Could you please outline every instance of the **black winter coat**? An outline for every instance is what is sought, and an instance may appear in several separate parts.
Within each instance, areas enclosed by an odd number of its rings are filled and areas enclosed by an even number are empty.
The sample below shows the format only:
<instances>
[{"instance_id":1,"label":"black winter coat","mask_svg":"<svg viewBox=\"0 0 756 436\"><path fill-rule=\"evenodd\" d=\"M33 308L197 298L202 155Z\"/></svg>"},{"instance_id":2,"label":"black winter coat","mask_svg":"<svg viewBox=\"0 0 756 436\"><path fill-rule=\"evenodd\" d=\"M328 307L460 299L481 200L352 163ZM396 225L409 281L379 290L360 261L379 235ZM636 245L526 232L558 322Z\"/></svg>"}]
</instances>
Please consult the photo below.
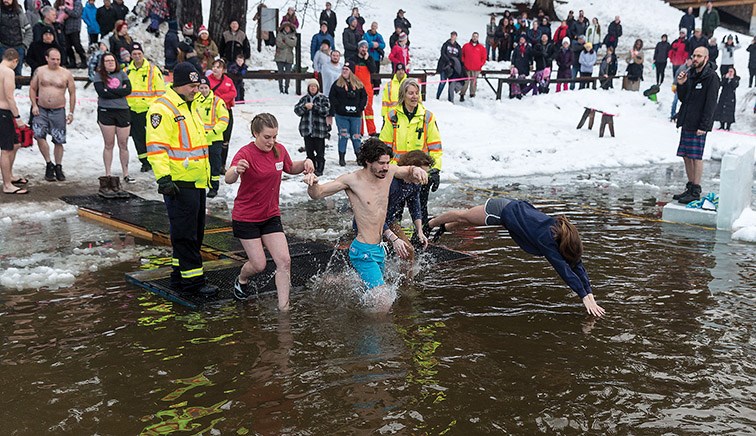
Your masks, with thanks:
<instances>
[{"instance_id":1,"label":"black winter coat","mask_svg":"<svg viewBox=\"0 0 756 436\"><path fill-rule=\"evenodd\" d=\"M748 46L747 50L749 53L749 62L748 66L750 70L756 68L756 43L753 43Z\"/></svg>"},{"instance_id":2,"label":"black winter coat","mask_svg":"<svg viewBox=\"0 0 756 436\"><path fill-rule=\"evenodd\" d=\"M570 47L571 52L572 50L573 62L573 66L579 67L580 63L579 62L580 53L584 50L584 44L582 44L577 41L572 41Z\"/></svg>"},{"instance_id":3,"label":"black winter coat","mask_svg":"<svg viewBox=\"0 0 756 436\"><path fill-rule=\"evenodd\" d=\"M330 116L337 115L352 117L360 117L367 104L367 94L365 88L354 89L347 83L348 90L334 83L330 90L328 98L330 105Z\"/></svg>"},{"instance_id":4,"label":"black winter coat","mask_svg":"<svg viewBox=\"0 0 756 436\"><path fill-rule=\"evenodd\" d=\"M704 35L700 38L692 37L688 40L686 47L686 51L691 55L692 55L695 48L702 47L708 47L708 41Z\"/></svg>"},{"instance_id":5,"label":"black winter coat","mask_svg":"<svg viewBox=\"0 0 756 436\"><path fill-rule=\"evenodd\" d=\"M112 10L113 8L116 12L117 18L119 20L126 20L126 16L129 12L129 11L128 7L124 4L120 4L120 5L114 1L113 3L112 1Z\"/></svg>"},{"instance_id":6,"label":"black winter coat","mask_svg":"<svg viewBox=\"0 0 756 436\"><path fill-rule=\"evenodd\" d=\"M115 24L118 19L118 14L116 10L112 7L108 9L102 6L97 9L96 16L96 20L100 27L100 35L104 36L114 30Z\"/></svg>"},{"instance_id":7,"label":"black winter coat","mask_svg":"<svg viewBox=\"0 0 756 436\"><path fill-rule=\"evenodd\" d=\"M401 30L409 36L411 24L406 18L402 18L398 16L394 19L394 29L398 28L403 29Z\"/></svg>"},{"instance_id":8,"label":"black winter coat","mask_svg":"<svg viewBox=\"0 0 756 436\"><path fill-rule=\"evenodd\" d=\"M668 59L668 55L671 48L671 44L666 41L661 41L655 46L654 57L654 63L666 63Z\"/></svg>"},{"instance_id":9,"label":"black winter coat","mask_svg":"<svg viewBox=\"0 0 756 436\"><path fill-rule=\"evenodd\" d=\"M337 22L337 18L335 13L332 9L330 16L326 13L326 10L323 10L320 15L319 22L326 22L328 27L328 33L333 37L336 28Z\"/></svg>"},{"instance_id":10,"label":"black winter coat","mask_svg":"<svg viewBox=\"0 0 756 436\"><path fill-rule=\"evenodd\" d=\"M344 29L342 34L343 54L345 59L350 59L357 56L357 45L361 38L357 35L357 31L348 27Z\"/></svg>"},{"instance_id":11,"label":"black winter coat","mask_svg":"<svg viewBox=\"0 0 756 436\"><path fill-rule=\"evenodd\" d=\"M585 35L586 32L589 25L588 19L584 19L581 23L577 18L570 26L568 30L568 36L572 39L577 39L577 37L581 35Z\"/></svg>"},{"instance_id":12,"label":"black winter coat","mask_svg":"<svg viewBox=\"0 0 756 436\"><path fill-rule=\"evenodd\" d=\"M540 71L547 67L552 69L553 61L555 55L555 51L556 47L551 41L544 45L540 42L539 42L533 46L533 54L535 61L535 67L536 71Z\"/></svg>"},{"instance_id":13,"label":"black winter coat","mask_svg":"<svg viewBox=\"0 0 756 436\"><path fill-rule=\"evenodd\" d=\"M707 47L709 54L709 62L711 62L716 68L717 64L717 60L719 55L719 49L717 45L716 44L714 45L708 45Z\"/></svg>"},{"instance_id":14,"label":"black winter coat","mask_svg":"<svg viewBox=\"0 0 756 436\"><path fill-rule=\"evenodd\" d=\"M518 75L523 75L528 76L530 73L530 67L533 61L533 50L530 44L526 43L524 52L521 52L519 44L518 44L513 48L511 64L518 69Z\"/></svg>"},{"instance_id":15,"label":"black winter coat","mask_svg":"<svg viewBox=\"0 0 756 436\"><path fill-rule=\"evenodd\" d=\"M454 57L460 60L461 64L461 46L456 42L452 43L450 39L443 44L441 50L441 54L437 64L436 73L440 74L447 68L451 61L450 59Z\"/></svg>"},{"instance_id":16,"label":"black winter coat","mask_svg":"<svg viewBox=\"0 0 756 436\"><path fill-rule=\"evenodd\" d=\"M164 43L165 68L172 71L177 63L178 49L179 42L178 29L169 29L165 36Z\"/></svg>"},{"instance_id":17,"label":"black winter coat","mask_svg":"<svg viewBox=\"0 0 756 436\"><path fill-rule=\"evenodd\" d=\"M622 25L618 24L613 20L608 27L607 33L604 40L604 44L608 46L616 47L618 43L618 39L622 36Z\"/></svg>"},{"instance_id":18,"label":"black winter coat","mask_svg":"<svg viewBox=\"0 0 756 436\"><path fill-rule=\"evenodd\" d=\"M709 62L700 73L694 68L688 69L688 78L685 83L677 87L678 98L682 104L677 119L677 126L689 131L701 130L706 131L711 131L714 120L714 114L717 104L717 98L720 86L720 80L713 65Z\"/></svg>"},{"instance_id":19,"label":"black winter coat","mask_svg":"<svg viewBox=\"0 0 756 436\"><path fill-rule=\"evenodd\" d=\"M740 77L736 76L733 78L723 78L721 81L721 91L714 117L716 121L731 123L735 123L736 95L735 91L739 84Z\"/></svg>"},{"instance_id":20,"label":"black winter coat","mask_svg":"<svg viewBox=\"0 0 756 436\"><path fill-rule=\"evenodd\" d=\"M686 29L688 33L687 32L688 37L692 35L695 27L695 15L685 13L681 18L678 27L681 29Z\"/></svg>"}]
</instances>

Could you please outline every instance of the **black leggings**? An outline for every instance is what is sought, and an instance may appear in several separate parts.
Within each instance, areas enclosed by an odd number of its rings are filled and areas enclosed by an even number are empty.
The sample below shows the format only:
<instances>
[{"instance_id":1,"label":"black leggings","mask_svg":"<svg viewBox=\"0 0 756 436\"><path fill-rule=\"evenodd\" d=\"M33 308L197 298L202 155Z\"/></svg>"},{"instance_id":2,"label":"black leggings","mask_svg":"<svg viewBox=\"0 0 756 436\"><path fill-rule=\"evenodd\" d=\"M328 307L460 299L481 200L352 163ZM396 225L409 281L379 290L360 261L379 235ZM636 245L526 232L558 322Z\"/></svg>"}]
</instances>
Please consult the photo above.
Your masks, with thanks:
<instances>
[{"instance_id":1,"label":"black leggings","mask_svg":"<svg viewBox=\"0 0 756 436\"><path fill-rule=\"evenodd\" d=\"M223 143L221 153L221 157L222 169L225 169L228 155L229 146L229 142L231 137L234 121L233 112L232 108L228 108L229 116L229 122L227 127L223 134Z\"/></svg>"},{"instance_id":2,"label":"black leggings","mask_svg":"<svg viewBox=\"0 0 756 436\"><path fill-rule=\"evenodd\" d=\"M661 85L663 82L665 74L665 71L667 63L665 62L655 62L654 64L656 68L656 81L657 85Z\"/></svg>"},{"instance_id":3,"label":"black leggings","mask_svg":"<svg viewBox=\"0 0 756 436\"><path fill-rule=\"evenodd\" d=\"M325 163L325 138L318 138L310 136L305 136L304 139L305 147L307 158L313 162L317 171L322 173Z\"/></svg>"},{"instance_id":4,"label":"black leggings","mask_svg":"<svg viewBox=\"0 0 756 436\"><path fill-rule=\"evenodd\" d=\"M87 61L85 52L81 44L80 37L80 33L72 33L70 34L66 34L66 49L68 60L68 64L75 68L76 65L74 51L79 55L81 64L86 64L86 60Z\"/></svg>"},{"instance_id":5,"label":"black leggings","mask_svg":"<svg viewBox=\"0 0 756 436\"><path fill-rule=\"evenodd\" d=\"M749 68L749 88L755 85L756 85L756 67L752 68Z\"/></svg>"},{"instance_id":6,"label":"black leggings","mask_svg":"<svg viewBox=\"0 0 756 436\"><path fill-rule=\"evenodd\" d=\"M727 130L729 131L732 123L728 122L720 122L720 130Z\"/></svg>"}]
</instances>

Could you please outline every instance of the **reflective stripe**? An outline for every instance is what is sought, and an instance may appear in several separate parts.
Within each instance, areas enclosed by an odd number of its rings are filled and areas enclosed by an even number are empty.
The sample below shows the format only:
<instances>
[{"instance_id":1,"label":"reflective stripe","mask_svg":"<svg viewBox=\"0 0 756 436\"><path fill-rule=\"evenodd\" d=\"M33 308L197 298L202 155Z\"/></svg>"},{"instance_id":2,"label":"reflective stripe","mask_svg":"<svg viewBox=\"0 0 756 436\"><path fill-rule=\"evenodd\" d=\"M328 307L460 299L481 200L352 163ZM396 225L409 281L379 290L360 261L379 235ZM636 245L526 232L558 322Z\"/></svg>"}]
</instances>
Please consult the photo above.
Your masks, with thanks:
<instances>
[{"instance_id":1,"label":"reflective stripe","mask_svg":"<svg viewBox=\"0 0 756 436\"><path fill-rule=\"evenodd\" d=\"M227 123L231 122L229 121L231 120L227 117L221 117L217 120L220 121L225 121Z\"/></svg>"},{"instance_id":2,"label":"reflective stripe","mask_svg":"<svg viewBox=\"0 0 756 436\"><path fill-rule=\"evenodd\" d=\"M435 143L427 144L427 149L431 151L439 151L442 149L441 142L437 142Z\"/></svg>"},{"instance_id":3,"label":"reflective stripe","mask_svg":"<svg viewBox=\"0 0 756 436\"><path fill-rule=\"evenodd\" d=\"M181 277L185 279L190 278L198 277L203 275L203 267L198 268L185 271L181 271Z\"/></svg>"},{"instance_id":4,"label":"reflective stripe","mask_svg":"<svg viewBox=\"0 0 756 436\"><path fill-rule=\"evenodd\" d=\"M179 129L179 143L182 148L191 148L191 142L189 134L186 123L186 119L185 118L177 122ZM176 118L182 117L182 115L178 108L170 101L167 98L161 97L154 101L160 103L167 107L173 113Z\"/></svg>"},{"instance_id":5,"label":"reflective stripe","mask_svg":"<svg viewBox=\"0 0 756 436\"><path fill-rule=\"evenodd\" d=\"M211 176L211 180L214 181L218 181L220 180L220 176Z\"/></svg>"},{"instance_id":6,"label":"reflective stripe","mask_svg":"<svg viewBox=\"0 0 756 436\"><path fill-rule=\"evenodd\" d=\"M153 155L163 153L167 153L169 158L173 160L178 160L191 159L197 160L206 156L204 147L200 147L185 149L178 149L172 148L166 144L162 143L147 143L147 155Z\"/></svg>"},{"instance_id":7,"label":"reflective stripe","mask_svg":"<svg viewBox=\"0 0 756 436\"><path fill-rule=\"evenodd\" d=\"M172 258L172 262L171 265L174 266L179 266L179 259L177 258Z\"/></svg>"}]
</instances>

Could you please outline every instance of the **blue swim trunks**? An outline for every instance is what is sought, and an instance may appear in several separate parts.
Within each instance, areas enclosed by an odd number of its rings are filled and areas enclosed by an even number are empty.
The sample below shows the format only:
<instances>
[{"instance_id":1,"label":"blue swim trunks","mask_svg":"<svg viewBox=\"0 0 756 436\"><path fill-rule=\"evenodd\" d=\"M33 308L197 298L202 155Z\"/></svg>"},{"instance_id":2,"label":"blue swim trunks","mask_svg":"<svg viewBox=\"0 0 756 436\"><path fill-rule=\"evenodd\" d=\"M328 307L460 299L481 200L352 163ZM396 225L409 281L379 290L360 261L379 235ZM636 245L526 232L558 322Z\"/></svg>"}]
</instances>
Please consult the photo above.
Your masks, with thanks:
<instances>
[{"instance_id":1,"label":"blue swim trunks","mask_svg":"<svg viewBox=\"0 0 756 436\"><path fill-rule=\"evenodd\" d=\"M355 239L352 243L349 250L349 258L353 266L368 289L371 289L385 284L383 276L385 253L380 244L369 244L363 243Z\"/></svg>"}]
</instances>

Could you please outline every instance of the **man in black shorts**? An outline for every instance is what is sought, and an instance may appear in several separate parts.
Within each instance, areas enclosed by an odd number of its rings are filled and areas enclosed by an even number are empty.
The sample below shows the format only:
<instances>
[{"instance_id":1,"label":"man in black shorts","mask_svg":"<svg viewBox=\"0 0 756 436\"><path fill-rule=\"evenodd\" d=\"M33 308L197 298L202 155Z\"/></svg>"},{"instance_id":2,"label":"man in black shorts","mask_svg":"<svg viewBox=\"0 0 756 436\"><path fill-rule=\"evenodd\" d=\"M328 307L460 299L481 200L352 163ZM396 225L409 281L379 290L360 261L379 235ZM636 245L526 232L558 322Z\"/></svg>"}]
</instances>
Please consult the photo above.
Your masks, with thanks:
<instances>
[{"instance_id":1,"label":"man in black shorts","mask_svg":"<svg viewBox=\"0 0 756 436\"><path fill-rule=\"evenodd\" d=\"M22 177L14 178L12 168L19 145L16 132L16 123L20 128L26 124L20 118L18 107L14 99L15 81L15 69L19 62L19 54L15 49L9 48L4 52L0 66L0 169L2 174L3 190L4 194L28 194L27 190L15 185L24 185L29 182Z\"/></svg>"}]
</instances>

